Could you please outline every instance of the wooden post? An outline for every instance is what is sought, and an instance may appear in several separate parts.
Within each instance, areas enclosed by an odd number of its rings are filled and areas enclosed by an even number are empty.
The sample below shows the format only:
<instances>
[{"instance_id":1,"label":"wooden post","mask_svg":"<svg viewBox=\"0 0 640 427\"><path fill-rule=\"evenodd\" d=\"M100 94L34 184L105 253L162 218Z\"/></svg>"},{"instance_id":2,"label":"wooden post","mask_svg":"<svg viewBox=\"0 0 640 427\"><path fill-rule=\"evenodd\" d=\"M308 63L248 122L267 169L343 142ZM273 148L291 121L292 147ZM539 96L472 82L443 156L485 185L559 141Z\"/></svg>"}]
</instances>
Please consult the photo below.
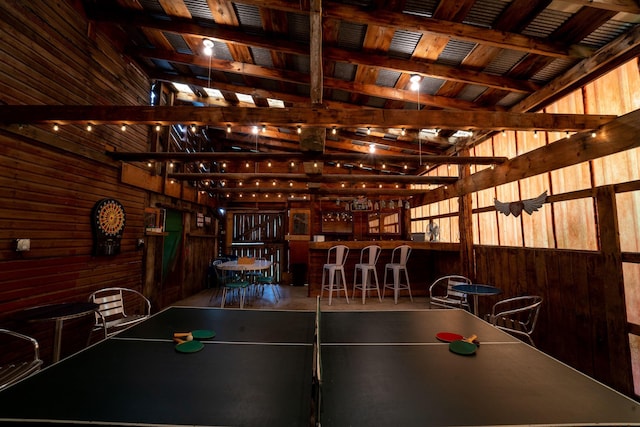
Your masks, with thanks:
<instances>
[{"instance_id":1,"label":"wooden post","mask_svg":"<svg viewBox=\"0 0 640 427\"><path fill-rule=\"evenodd\" d=\"M629 345L627 316L620 313L626 313L623 275L615 190L612 185L596 188L596 213L598 232L600 239L600 249L603 257L602 276L604 280L594 282L602 284L603 289L590 291L602 297L600 302L606 325L601 325L607 329L595 328L593 340L597 345L594 351L594 370L599 371L606 370L609 374L605 376L611 379L613 387L629 395L633 395L634 388L632 375L615 375L616 372L632 372L631 357Z\"/></svg>"},{"instance_id":2,"label":"wooden post","mask_svg":"<svg viewBox=\"0 0 640 427\"><path fill-rule=\"evenodd\" d=\"M473 252L473 230L472 207L472 197L470 192L459 196L459 223L460 245L460 250L461 274L468 277L472 280L476 280ZM470 165L459 165L460 179L470 176Z\"/></svg>"}]
</instances>

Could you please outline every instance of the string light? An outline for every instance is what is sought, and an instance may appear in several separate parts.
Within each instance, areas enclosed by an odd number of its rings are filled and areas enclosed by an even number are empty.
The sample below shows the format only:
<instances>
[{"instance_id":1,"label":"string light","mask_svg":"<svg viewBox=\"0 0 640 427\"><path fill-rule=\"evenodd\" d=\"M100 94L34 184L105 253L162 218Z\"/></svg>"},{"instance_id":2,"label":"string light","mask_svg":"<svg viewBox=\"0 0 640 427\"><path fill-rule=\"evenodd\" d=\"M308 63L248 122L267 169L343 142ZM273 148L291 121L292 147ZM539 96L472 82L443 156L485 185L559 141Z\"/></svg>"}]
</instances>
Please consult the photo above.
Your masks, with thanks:
<instances>
[{"instance_id":1,"label":"string light","mask_svg":"<svg viewBox=\"0 0 640 427\"><path fill-rule=\"evenodd\" d=\"M54 124L53 126L53 130L57 132L59 130L59 126L58 124Z\"/></svg>"},{"instance_id":2,"label":"string light","mask_svg":"<svg viewBox=\"0 0 640 427\"><path fill-rule=\"evenodd\" d=\"M232 129L230 124L228 124L227 127L227 133L231 133L231 131Z\"/></svg>"},{"instance_id":3,"label":"string light","mask_svg":"<svg viewBox=\"0 0 640 427\"><path fill-rule=\"evenodd\" d=\"M301 132L301 126L298 126L297 129L297 133L300 134L301 134L302 130Z\"/></svg>"},{"instance_id":4,"label":"string light","mask_svg":"<svg viewBox=\"0 0 640 427\"><path fill-rule=\"evenodd\" d=\"M370 127L367 127L367 135L370 135L371 134L371 130Z\"/></svg>"},{"instance_id":5,"label":"string light","mask_svg":"<svg viewBox=\"0 0 640 427\"><path fill-rule=\"evenodd\" d=\"M401 136L405 136L406 135L406 131L405 128L402 128L401 131Z\"/></svg>"},{"instance_id":6,"label":"string light","mask_svg":"<svg viewBox=\"0 0 640 427\"><path fill-rule=\"evenodd\" d=\"M331 134L332 132L332 135L336 135L337 134L337 130L335 126L332 128Z\"/></svg>"},{"instance_id":7,"label":"string light","mask_svg":"<svg viewBox=\"0 0 640 427\"><path fill-rule=\"evenodd\" d=\"M161 128L161 127L160 125L156 125L155 128L156 131L159 132Z\"/></svg>"},{"instance_id":8,"label":"string light","mask_svg":"<svg viewBox=\"0 0 640 427\"><path fill-rule=\"evenodd\" d=\"M89 124L86 126L86 130L90 132L93 130L91 129L93 129L91 124Z\"/></svg>"},{"instance_id":9,"label":"string light","mask_svg":"<svg viewBox=\"0 0 640 427\"><path fill-rule=\"evenodd\" d=\"M121 127L121 131L123 131L123 132L127 130L127 128L126 124L122 124Z\"/></svg>"}]
</instances>

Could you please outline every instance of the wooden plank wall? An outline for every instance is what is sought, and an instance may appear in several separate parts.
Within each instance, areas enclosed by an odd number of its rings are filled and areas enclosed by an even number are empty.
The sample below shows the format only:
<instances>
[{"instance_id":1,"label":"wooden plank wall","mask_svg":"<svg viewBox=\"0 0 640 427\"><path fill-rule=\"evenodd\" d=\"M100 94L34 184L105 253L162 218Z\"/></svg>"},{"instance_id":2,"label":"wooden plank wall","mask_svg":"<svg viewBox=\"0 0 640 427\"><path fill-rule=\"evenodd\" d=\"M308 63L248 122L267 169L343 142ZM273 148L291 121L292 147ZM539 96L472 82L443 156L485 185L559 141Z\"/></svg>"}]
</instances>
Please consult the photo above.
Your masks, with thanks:
<instances>
[{"instance_id":1,"label":"wooden plank wall","mask_svg":"<svg viewBox=\"0 0 640 427\"><path fill-rule=\"evenodd\" d=\"M80 126L61 126L57 133L50 126L8 126L0 129L0 325L12 327L26 327L35 325L17 325L11 321L13 315L24 308L50 303L86 300L92 291L106 286L121 286L142 290L144 250L136 248L136 240L143 236L143 208L149 204L147 192L120 182L120 164L105 156L105 149L144 151L148 149L147 127L129 127L125 133L116 126L94 126L92 133ZM0 2L0 104L83 104L144 105L148 100L149 80L111 48L99 32L90 33L87 21L67 2ZM115 198L123 204L126 212L126 223L120 255L92 257L92 234L90 214L95 203L102 198ZM63 342L63 355L86 345L87 322L74 329L74 322L65 323L65 331L71 332L72 342ZM50 360L53 324L39 326L29 332L39 339L45 362ZM31 251L15 252L16 238L31 238Z\"/></svg>"},{"instance_id":2,"label":"wooden plank wall","mask_svg":"<svg viewBox=\"0 0 640 427\"><path fill-rule=\"evenodd\" d=\"M492 303L500 299L527 294L537 294L544 298L538 325L534 334L534 340L538 348L573 367L619 390L631 393L630 379L619 373L626 372L624 354L616 348L612 348L612 341L627 343L625 320L618 315L607 313L605 301L607 289L611 284L610 278L603 274L606 262L605 256L597 252L570 251L484 246L475 246L476 268L476 282L495 285L504 291L497 297L482 297L479 301L480 313L490 313Z\"/></svg>"}]
</instances>

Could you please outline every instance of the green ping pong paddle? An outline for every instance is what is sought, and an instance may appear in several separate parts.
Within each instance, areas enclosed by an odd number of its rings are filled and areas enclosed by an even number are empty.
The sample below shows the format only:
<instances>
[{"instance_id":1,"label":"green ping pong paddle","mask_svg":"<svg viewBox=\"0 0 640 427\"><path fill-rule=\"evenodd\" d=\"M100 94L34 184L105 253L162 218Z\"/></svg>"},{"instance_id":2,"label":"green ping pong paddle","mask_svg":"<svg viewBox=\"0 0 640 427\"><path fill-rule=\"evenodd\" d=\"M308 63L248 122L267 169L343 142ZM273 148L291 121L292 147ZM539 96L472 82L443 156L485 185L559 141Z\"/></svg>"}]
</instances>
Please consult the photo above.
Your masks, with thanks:
<instances>
[{"instance_id":1,"label":"green ping pong paddle","mask_svg":"<svg viewBox=\"0 0 640 427\"><path fill-rule=\"evenodd\" d=\"M449 344L449 350L454 353L462 355L474 355L477 349L477 345L474 342L477 338L476 334L469 337L459 340L454 341Z\"/></svg>"},{"instance_id":2,"label":"green ping pong paddle","mask_svg":"<svg viewBox=\"0 0 640 427\"><path fill-rule=\"evenodd\" d=\"M203 344L199 341L185 341L181 343L180 343L175 346L175 350L181 353L192 353L197 352L203 349L204 348L204 344Z\"/></svg>"},{"instance_id":3,"label":"green ping pong paddle","mask_svg":"<svg viewBox=\"0 0 640 427\"><path fill-rule=\"evenodd\" d=\"M211 339L212 338L216 335L215 331L211 330L208 330L202 329L200 330L195 330L191 332L192 335L195 340Z\"/></svg>"}]
</instances>

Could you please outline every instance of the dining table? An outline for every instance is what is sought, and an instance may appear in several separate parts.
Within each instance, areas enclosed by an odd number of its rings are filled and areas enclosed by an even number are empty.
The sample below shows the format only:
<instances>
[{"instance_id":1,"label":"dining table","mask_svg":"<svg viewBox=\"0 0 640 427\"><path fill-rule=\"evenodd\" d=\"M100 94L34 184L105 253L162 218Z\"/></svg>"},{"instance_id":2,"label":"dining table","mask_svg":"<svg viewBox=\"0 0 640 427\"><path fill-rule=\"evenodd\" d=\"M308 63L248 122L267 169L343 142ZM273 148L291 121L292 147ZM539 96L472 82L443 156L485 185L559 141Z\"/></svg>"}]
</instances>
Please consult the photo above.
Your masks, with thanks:
<instances>
[{"instance_id":1,"label":"dining table","mask_svg":"<svg viewBox=\"0 0 640 427\"><path fill-rule=\"evenodd\" d=\"M502 290L494 286L483 284L470 284L462 283L451 286L453 290L473 296L473 314L478 316L478 296L490 296L500 294Z\"/></svg>"},{"instance_id":2,"label":"dining table","mask_svg":"<svg viewBox=\"0 0 640 427\"><path fill-rule=\"evenodd\" d=\"M53 321L55 325L54 328L53 351L52 360L54 364L60 360L63 328L65 321L94 314L98 308L98 304L91 302L68 302L48 304L26 309L16 316L16 320L31 322L46 322Z\"/></svg>"}]
</instances>

